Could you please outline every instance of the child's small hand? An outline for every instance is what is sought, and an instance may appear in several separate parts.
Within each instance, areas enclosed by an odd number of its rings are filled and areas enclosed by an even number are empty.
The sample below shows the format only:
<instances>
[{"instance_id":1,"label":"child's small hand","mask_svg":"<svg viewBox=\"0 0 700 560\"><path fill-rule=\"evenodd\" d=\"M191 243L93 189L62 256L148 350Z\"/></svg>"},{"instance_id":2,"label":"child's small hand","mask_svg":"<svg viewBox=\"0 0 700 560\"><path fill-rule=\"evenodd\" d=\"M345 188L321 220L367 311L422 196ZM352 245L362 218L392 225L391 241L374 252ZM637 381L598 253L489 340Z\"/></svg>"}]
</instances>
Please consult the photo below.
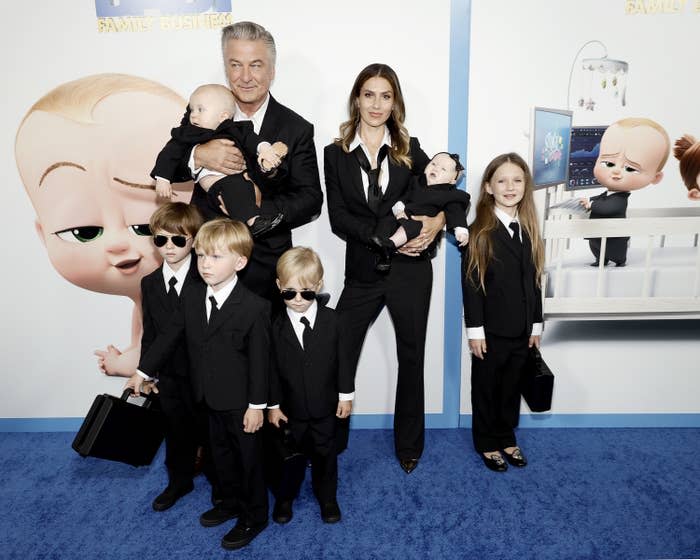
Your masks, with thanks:
<instances>
[{"instance_id":1,"label":"child's small hand","mask_svg":"<svg viewBox=\"0 0 700 560\"><path fill-rule=\"evenodd\" d=\"M347 400L345 401L339 401L338 404L336 414L337 417L342 419L347 418L351 415L353 400Z\"/></svg>"},{"instance_id":2,"label":"child's small hand","mask_svg":"<svg viewBox=\"0 0 700 560\"><path fill-rule=\"evenodd\" d=\"M460 247L463 247L467 245L469 240L469 235L468 231L464 232L463 231L455 232L455 236L458 242Z\"/></svg>"},{"instance_id":3,"label":"child's small hand","mask_svg":"<svg viewBox=\"0 0 700 560\"><path fill-rule=\"evenodd\" d=\"M244 433L254 433L259 430L262 426L263 422L263 409L254 409L248 408L244 415L243 423Z\"/></svg>"},{"instance_id":4,"label":"child's small hand","mask_svg":"<svg viewBox=\"0 0 700 560\"><path fill-rule=\"evenodd\" d=\"M487 351L486 343L485 339L469 339L468 343L471 353L478 358L483 360L484 355Z\"/></svg>"},{"instance_id":5,"label":"child's small hand","mask_svg":"<svg viewBox=\"0 0 700 560\"><path fill-rule=\"evenodd\" d=\"M280 426L280 421L288 422L288 418L284 414L280 408L276 408L274 409L269 409L267 414L269 422L279 428Z\"/></svg>"},{"instance_id":6,"label":"child's small hand","mask_svg":"<svg viewBox=\"0 0 700 560\"><path fill-rule=\"evenodd\" d=\"M141 391L142 386L146 380L142 376L136 373L131 376L125 385L123 390L130 389L134 390L133 391L134 396L139 396Z\"/></svg>"},{"instance_id":7,"label":"child's small hand","mask_svg":"<svg viewBox=\"0 0 700 560\"><path fill-rule=\"evenodd\" d=\"M268 145L261 148L259 152L258 159L258 163L264 172L268 172L277 167L281 163L281 159L272 147Z\"/></svg>"},{"instance_id":8,"label":"child's small hand","mask_svg":"<svg viewBox=\"0 0 700 560\"><path fill-rule=\"evenodd\" d=\"M174 196L177 196L177 194L173 192L171 183L163 178L156 178L156 192L157 196L164 198L170 199Z\"/></svg>"},{"instance_id":9,"label":"child's small hand","mask_svg":"<svg viewBox=\"0 0 700 560\"><path fill-rule=\"evenodd\" d=\"M400 212L395 214L395 217L398 219L408 219L408 217L404 210Z\"/></svg>"},{"instance_id":10,"label":"child's small hand","mask_svg":"<svg viewBox=\"0 0 700 560\"><path fill-rule=\"evenodd\" d=\"M529 346L530 348L534 345L535 347L539 349L540 347L541 336L539 335L529 336L528 348Z\"/></svg>"}]
</instances>

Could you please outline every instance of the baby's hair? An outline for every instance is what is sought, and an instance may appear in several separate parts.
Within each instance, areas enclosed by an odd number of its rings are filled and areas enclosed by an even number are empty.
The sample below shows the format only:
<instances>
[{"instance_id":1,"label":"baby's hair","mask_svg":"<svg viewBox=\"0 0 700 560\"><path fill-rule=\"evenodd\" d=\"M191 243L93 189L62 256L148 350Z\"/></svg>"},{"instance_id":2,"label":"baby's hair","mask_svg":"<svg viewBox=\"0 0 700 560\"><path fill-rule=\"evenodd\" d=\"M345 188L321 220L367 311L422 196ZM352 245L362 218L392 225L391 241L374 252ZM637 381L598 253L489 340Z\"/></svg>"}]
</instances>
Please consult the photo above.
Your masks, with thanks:
<instances>
[{"instance_id":1,"label":"baby's hair","mask_svg":"<svg viewBox=\"0 0 700 560\"><path fill-rule=\"evenodd\" d=\"M317 253L310 248L306 247L296 247L288 250L280 256L276 267L277 277L281 284L283 285L292 279L297 279L307 288L315 286L322 281L324 272L322 264Z\"/></svg>"},{"instance_id":2,"label":"baby's hair","mask_svg":"<svg viewBox=\"0 0 700 560\"><path fill-rule=\"evenodd\" d=\"M224 86L219 84L207 84L197 87L192 94L192 96L198 93L206 95L210 95L214 97L214 101L217 105L217 110L228 113L232 116L234 115L236 108L235 98L230 90Z\"/></svg>"},{"instance_id":3,"label":"baby's hair","mask_svg":"<svg viewBox=\"0 0 700 560\"><path fill-rule=\"evenodd\" d=\"M465 168L461 163L459 159L459 154L455 153L443 152L439 152L434 155L432 159L434 159L437 155L444 154L451 158L455 164L455 168L456 172L455 181L459 180Z\"/></svg>"},{"instance_id":4,"label":"baby's hair","mask_svg":"<svg viewBox=\"0 0 700 560\"><path fill-rule=\"evenodd\" d=\"M469 246L469 255L464 272L467 276L468 280L472 282L472 276L476 271L481 289L485 290L485 279L488 266L493 257L493 246L491 240L490 233L496 229L500 222L494 211L495 205L495 197L487 192L486 186L492 179L497 170L505 163L512 163L522 170L524 177L524 195L517 208L518 217L522 230L526 232L531 242L532 249L531 254L536 272L536 278L539 286L544 266L544 247L540 233L536 212L533 193L534 185L531 173L527 164L523 158L516 153L506 153L498 156L491 161L486 168L482 177L480 194L477 202L476 217L470 228L471 234Z\"/></svg>"},{"instance_id":5,"label":"baby's hair","mask_svg":"<svg viewBox=\"0 0 700 560\"><path fill-rule=\"evenodd\" d=\"M679 160L679 167L682 179L685 185L689 191L700 188L696 180L700 174L700 142L694 137L688 134L685 134L675 142L673 153L675 157Z\"/></svg>"},{"instance_id":6,"label":"baby's hair","mask_svg":"<svg viewBox=\"0 0 700 560\"><path fill-rule=\"evenodd\" d=\"M253 248L253 240L250 234L248 227L243 223L225 218L220 218L205 223L199 230L195 238L194 247L197 252L202 252L206 254L212 254L223 248L236 253L249 259Z\"/></svg>"},{"instance_id":7,"label":"baby's hair","mask_svg":"<svg viewBox=\"0 0 700 560\"><path fill-rule=\"evenodd\" d=\"M197 234L203 223L203 217L195 206L181 202L169 202L159 207L152 215L150 221L150 226L151 232L164 231L171 233L177 233L194 237Z\"/></svg>"},{"instance_id":8,"label":"baby's hair","mask_svg":"<svg viewBox=\"0 0 700 560\"><path fill-rule=\"evenodd\" d=\"M641 126L647 126L657 131L663 136L666 146L665 154L662 158L656 171L658 172L662 170L666 163L670 154L670 139L665 129L659 123L647 118L631 117L616 121L611 126L617 125L623 128L633 128Z\"/></svg>"},{"instance_id":9,"label":"baby's hair","mask_svg":"<svg viewBox=\"0 0 700 560\"><path fill-rule=\"evenodd\" d=\"M93 112L98 103L109 96L127 92L141 92L171 99L184 106L185 102L182 97L167 87L155 81L135 76L123 74L99 74L88 76L59 85L41 98L29 109L22 122L36 110L58 115L82 124L94 124Z\"/></svg>"}]
</instances>

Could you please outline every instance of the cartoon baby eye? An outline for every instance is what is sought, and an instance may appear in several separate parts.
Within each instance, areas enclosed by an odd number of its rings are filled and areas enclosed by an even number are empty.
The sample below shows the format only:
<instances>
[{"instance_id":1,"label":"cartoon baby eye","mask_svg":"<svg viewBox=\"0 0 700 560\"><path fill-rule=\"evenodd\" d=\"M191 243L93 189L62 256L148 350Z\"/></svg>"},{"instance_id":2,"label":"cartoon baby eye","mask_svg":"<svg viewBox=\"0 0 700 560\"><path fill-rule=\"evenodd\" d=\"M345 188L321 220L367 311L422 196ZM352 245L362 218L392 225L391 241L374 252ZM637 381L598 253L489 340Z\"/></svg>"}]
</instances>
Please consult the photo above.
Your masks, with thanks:
<instances>
[{"instance_id":1,"label":"cartoon baby eye","mask_svg":"<svg viewBox=\"0 0 700 560\"><path fill-rule=\"evenodd\" d=\"M639 170L634 167L630 166L625 166L624 169L625 172L630 173L639 173Z\"/></svg>"},{"instance_id":2,"label":"cartoon baby eye","mask_svg":"<svg viewBox=\"0 0 700 560\"><path fill-rule=\"evenodd\" d=\"M601 165L608 168L611 168L615 166L615 163L611 161L601 161Z\"/></svg>"},{"instance_id":3,"label":"cartoon baby eye","mask_svg":"<svg viewBox=\"0 0 700 560\"><path fill-rule=\"evenodd\" d=\"M65 241L73 243L86 243L94 240L98 238L102 235L104 228L99 226L82 226L80 227L70 228L60 231L54 233L56 236Z\"/></svg>"},{"instance_id":4,"label":"cartoon baby eye","mask_svg":"<svg viewBox=\"0 0 700 560\"><path fill-rule=\"evenodd\" d=\"M133 225L130 225L129 228L132 232L139 236L151 236L152 234L149 224L137 224Z\"/></svg>"}]
</instances>

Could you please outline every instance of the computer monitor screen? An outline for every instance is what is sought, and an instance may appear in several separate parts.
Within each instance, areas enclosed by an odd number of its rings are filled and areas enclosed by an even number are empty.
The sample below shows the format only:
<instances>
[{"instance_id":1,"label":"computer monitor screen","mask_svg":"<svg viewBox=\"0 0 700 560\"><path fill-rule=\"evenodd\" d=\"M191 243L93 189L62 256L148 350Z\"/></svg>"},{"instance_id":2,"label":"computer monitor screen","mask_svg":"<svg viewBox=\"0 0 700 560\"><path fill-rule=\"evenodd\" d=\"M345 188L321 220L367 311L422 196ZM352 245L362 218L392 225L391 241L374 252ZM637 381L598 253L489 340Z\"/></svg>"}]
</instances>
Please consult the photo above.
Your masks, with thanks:
<instances>
[{"instance_id":1,"label":"computer monitor screen","mask_svg":"<svg viewBox=\"0 0 700 560\"><path fill-rule=\"evenodd\" d=\"M571 135L569 169L569 179L567 185L567 190L573 190L591 188L600 186L594 175L594 167L599 154L601 138L608 126L587 126L585 127L573 127Z\"/></svg>"},{"instance_id":2,"label":"computer monitor screen","mask_svg":"<svg viewBox=\"0 0 700 560\"><path fill-rule=\"evenodd\" d=\"M571 111L535 107L533 123L533 144L532 171L535 189L564 183L568 182L569 160L569 147L573 112Z\"/></svg>"}]
</instances>

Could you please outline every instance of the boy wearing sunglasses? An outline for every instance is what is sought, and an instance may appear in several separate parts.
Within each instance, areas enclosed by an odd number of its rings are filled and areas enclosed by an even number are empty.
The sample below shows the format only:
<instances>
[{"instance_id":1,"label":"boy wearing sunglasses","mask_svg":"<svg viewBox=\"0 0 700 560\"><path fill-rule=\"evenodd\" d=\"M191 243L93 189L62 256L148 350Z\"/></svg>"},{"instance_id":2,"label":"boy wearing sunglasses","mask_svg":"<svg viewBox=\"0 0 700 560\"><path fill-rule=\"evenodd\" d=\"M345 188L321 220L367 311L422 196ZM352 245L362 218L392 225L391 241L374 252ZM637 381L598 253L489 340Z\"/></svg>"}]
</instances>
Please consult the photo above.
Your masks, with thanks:
<instances>
[{"instance_id":1,"label":"boy wearing sunglasses","mask_svg":"<svg viewBox=\"0 0 700 560\"><path fill-rule=\"evenodd\" d=\"M195 259L192 252L193 240L204 220L196 207L180 202L166 203L155 211L150 220L150 227L156 249L163 261L162 266L142 279L141 285L143 316L143 334L141 344L141 354L145 355L159 334L163 333L169 325L181 294L192 285L200 282ZM184 345L179 345L158 372L158 388L160 404L166 420L165 459L168 475L168 486L151 502L154 511L164 511L170 508L183 496L192 491L197 449L201 444L208 451L207 441L206 416L195 407L189 378L187 353ZM204 461L205 473L213 486L215 481L210 461Z\"/></svg>"},{"instance_id":2,"label":"boy wearing sunglasses","mask_svg":"<svg viewBox=\"0 0 700 560\"><path fill-rule=\"evenodd\" d=\"M296 247L282 254L277 264L277 283L287 309L275 319L272 329L272 360L268 420L279 428L281 422L287 422L293 439L305 458L283 462L280 488L275 489L276 501L273 512L273 521L282 524L292 520L292 503L297 496L305 476L306 458L311 459L313 491L319 503L322 520L327 523L340 522L341 514L336 498L337 482L337 457L335 441L336 418L348 418L351 412L354 395L354 377L342 356L342 339L335 311L320 304L315 298L323 283L323 267L317 254L309 248Z\"/></svg>"}]
</instances>

